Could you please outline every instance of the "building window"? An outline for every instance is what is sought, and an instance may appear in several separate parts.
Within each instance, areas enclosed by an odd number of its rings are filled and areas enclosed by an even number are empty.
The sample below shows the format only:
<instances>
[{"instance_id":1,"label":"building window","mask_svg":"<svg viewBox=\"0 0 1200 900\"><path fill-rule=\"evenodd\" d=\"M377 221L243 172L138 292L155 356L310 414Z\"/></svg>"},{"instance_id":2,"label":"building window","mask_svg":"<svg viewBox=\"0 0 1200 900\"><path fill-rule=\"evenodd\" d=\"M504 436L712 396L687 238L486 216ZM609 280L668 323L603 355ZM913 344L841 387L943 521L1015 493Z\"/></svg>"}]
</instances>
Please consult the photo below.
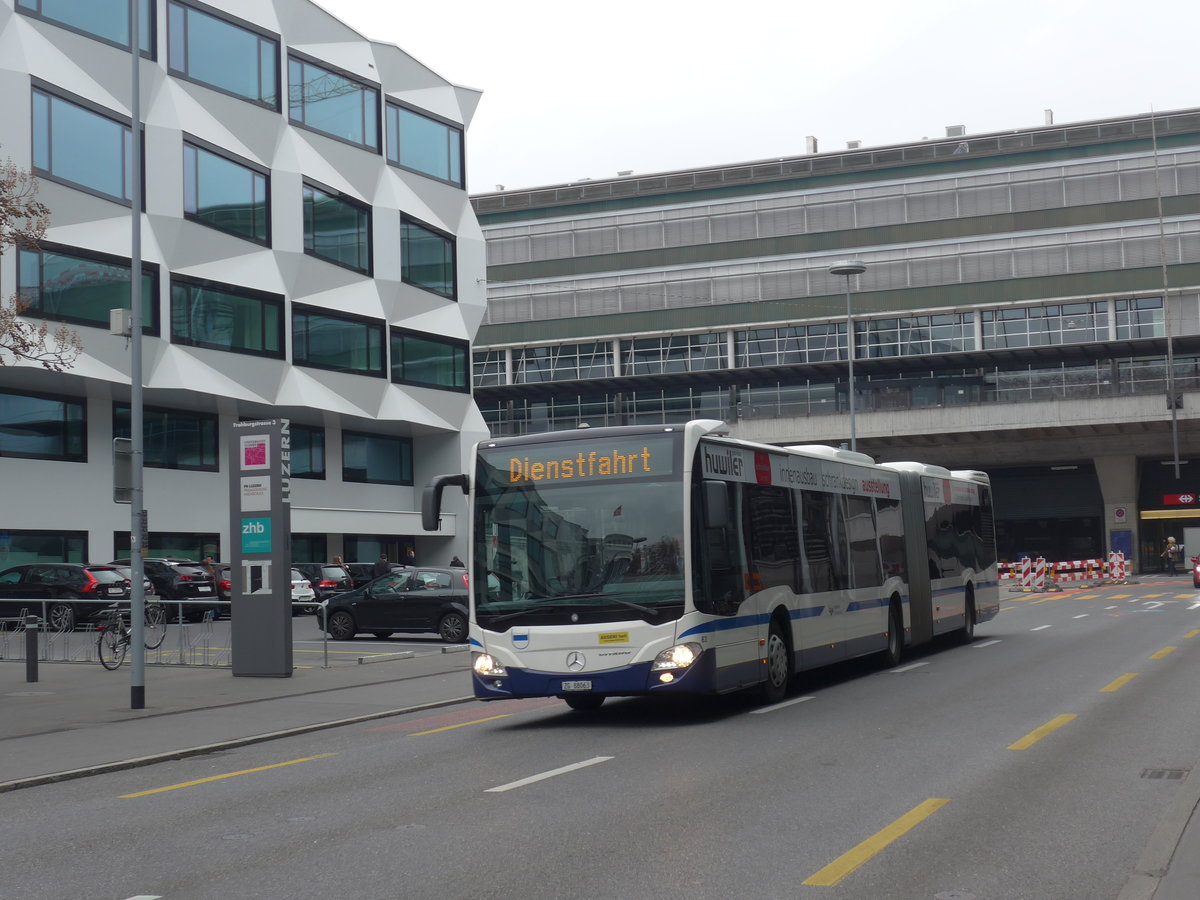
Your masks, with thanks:
<instances>
[{"instance_id":1,"label":"building window","mask_svg":"<svg viewBox=\"0 0 1200 900\"><path fill-rule=\"evenodd\" d=\"M264 245L270 246L269 173L266 169L202 145L194 139L187 139L183 146L184 170L184 214L185 218Z\"/></svg>"},{"instance_id":2,"label":"building window","mask_svg":"<svg viewBox=\"0 0 1200 900\"><path fill-rule=\"evenodd\" d=\"M65 28L115 45L128 50L130 45L129 0L16 0L16 11L48 21ZM143 54L153 57L155 30L154 4L149 0L139 0L139 46Z\"/></svg>"},{"instance_id":3,"label":"building window","mask_svg":"<svg viewBox=\"0 0 1200 900\"><path fill-rule=\"evenodd\" d=\"M130 309L130 260L104 254L53 245L42 241L38 250L20 249L18 253L18 288L23 302L28 303L28 313L48 319L98 327L108 328L110 323L109 310L117 308ZM158 335L158 265L142 264L143 333Z\"/></svg>"},{"instance_id":4,"label":"building window","mask_svg":"<svg viewBox=\"0 0 1200 900\"><path fill-rule=\"evenodd\" d=\"M149 532L145 555L151 558L166 558L185 559L199 561L210 556L217 560L222 558L219 534L212 533L162 532ZM128 560L130 552L130 535L128 531L114 532L114 559Z\"/></svg>"},{"instance_id":5,"label":"building window","mask_svg":"<svg viewBox=\"0 0 1200 900\"><path fill-rule=\"evenodd\" d=\"M655 337L621 341L622 375L662 374L727 368L725 335L721 333L699 334Z\"/></svg>"},{"instance_id":6,"label":"building window","mask_svg":"<svg viewBox=\"0 0 1200 900\"><path fill-rule=\"evenodd\" d=\"M217 15L171 0L168 5L168 64L170 73L274 110L279 110L279 39L240 20Z\"/></svg>"},{"instance_id":7,"label":"building window","mask_svg":"<svg viewBox=\"0 0 1200 900\"><path fill-rule=\"evenodd\" d=\"M291 423L291 476L313 479L326 479L325 449L325 430L320 427Z\"/></svg>"},{"instance_id":8,"label":"building window","mask_svg":"<svg viewBox=\"0 0 1200 900\"><path fill-rule=\"evenodd\" d=\"M289 117L292 122L343 141L377 152L379 148L379 89L350 75L333 71L321 64L290 54L288 59L289 79Z\"/></svg>"},{"instance_id":9,"label":"building window","mask_svg":"<svg viewBox=\"0 0 1200 900\"><path fill-rule=\"evenodd\" d=\"M456 260L455 245L453 237L408 217L401 215L402 245L401 275L404 282L436 293L451 299L456 299Z\"/></svg>"},{"instance_id":10,"label":"building window","mask_svg":"<svg viewBox=\"0 0 1200 900\"><path fill-rule=\"evenodd\" d=\"M468 342L394 328L391 331L391 376L393 382L465 392L469 392L468 370L469 346Z\"/></svg>"},{"instance_id":11,"label":"building window","mask_svg":"<svg viewBox=\"0 0 1200 900\"><path fill-rule=\"evenodd\" d=\"M368 205L306 182L303 188L304 250L308 254L367 275L372 273L371 209Z\"/></svg>"},{"instance_id":12,"label":"building window","mask_svg":"<svg viewBox=\"0 0 1200 900\"><path fill-rule=\"evenodd\" d=\"M343 481L350 482L403 485L412 485L412 441L406 438L384 435L342 431L343 474Z\"/></svg>"},{"instance_id":13,"label":"building window","mask_svg":"<svg viewBox=\"0 0 1200 900\"><path fill-rule=\"evenodd\" d=\"M1165 331L1163 305L1162 298L1154 297L1115 301L1116 336L1118 340L1128 340L1149 337L1164 337Z\"/></svg>"},{"instance_id":14,"label":"building window","mask_svg":"<svg viewBox=\"0 0 1200 900\"><path fill-rule=\"evenodd\" d=\"M789 365L845 359L845 322L754 329L735 333L735 342L737 366L744 367Z\"/></svg>"},{"instance_id":15,"label":"building window","mask_svg":"<svg viewBox=\"0 0 1200 900\"><path fill-rule=\"evenodd\" d=\"M384 377L384 321L331 312L327 310L292 303L293 359L295 364L379 377Z\"/></svg>"},{"instance_id":16,"label":"building window","mask_svg":"<svg viewBox=\"0 0 1200 900\"><path fill-rule=\"evenodd\" d=\"M84 401L50 396L8 392L0 392L0 457L12 457L87 462L87 425Z\"/></svg>"},{"instance_id":17,"label":"building window","mask_svg":"<svg viewBox=\"0 0 1200 900\"><path fill-rule=\"evenodd\" d=\"M143 412L144 466L162 468L207 471L218 471L218 418L214 415L196 412L175 411L146 407ZM130 407L125 404L116 404L114 408L113 432L115 437L131 438Z\"/></svg>"},{"instance_id":18,"label":"building window","mask_svg":"<svg viewBox=\"0 0 1200 900\"><path fill-rule=\"evenodd\" d=\"M863 320L856 324L857 356L872 358L924 355L935 353L974 350L973 313L912 316L897 318ZM1078 335L1084 334L1086 314L1080 314L1078 326L1074 318L1069 321ZM1071 340L1084 339L1080 335Z\"/></svg>"},{"instance_id":19,"label":"building window","mask_svg":"<svg viewBox=\"0 0 1200 900\"><path fill-rule=\"evenodd\" d=\"M386 106L387 146L387 160L402 168L432 177L459 187L463 187L463 131L461 127L389 102Z\"/></svg>"},{"instance_id":20,"label":"building window","mask_svg":"<svg viewBox=\"0 0 1200 900\"><path fill-rule=\"evenodd\" d=\"M291 538L291 559L299 563L310 562L322 562L328 560L327 549L327 537L323 534L312 534L292 533Z\"/></svg>"},{"instance_id":21,"label":"building window","mask_svg":"<svg viewBox=\"0 0 1200 900\"><path fill-rule=\"evenodd\" d=\"M506 383L506 368L505 351L494 349L474 352L473 367L473 374L475 387L501 385Z\"/></svg>"},{"instance_id":22,"label":"building window","mask_svg":"<svg viewBox=\"0 0 1200 900\"><path fill-rule=\"evenodd\" d=\"M175 277L171 280L171 339L173 343L278 358L284 357L283 296L213 282Z\"/></svg>"},{"instance_id":23,"label":"building window","mask_svg":"<svg viewBox=\"0 0 1200 900\"><path fill-rule=\"evenodd\" d=\"M1059 345L1070 343L1108 340L1108 320L1107 305L1102 302L1030 307L1016 307L983 311L981 315L983 346L984 350L1023 347Z\"/></svg>"},{"instance_id":24,"label":"building window","mask_svg":"<svg viewBox=\"0 0 1200 900\"><path fill-rule=\"evenodd\" d=\"M33 170L35 174L110 199L129 204L131 197L131 153L132 129L113 115L73 102L35 85L32 91Z\"/></svg>"},{"instance_id":25,"label":"building window","mask_svg":"<svg viewBox=\"0 0 1200 900\"><path fill-rule=\"evenodd\" d=\"M613 373L612 348L610 342L590 342L527 348L513 351L514 383L526 383L574 380L611 377Z\"/></svg>"},{"instance_id":26,"label":"building window","mask_svg":"<svg viewBox=\"0 0 1200 900\"><path fill-rule=\"evenodd\" d=\"M0 551L3 559L0 569L17 565L48 562L86 563L88 559L87 531L17 530L7 529L0 533Z\"/></svg>"}]
</instances>

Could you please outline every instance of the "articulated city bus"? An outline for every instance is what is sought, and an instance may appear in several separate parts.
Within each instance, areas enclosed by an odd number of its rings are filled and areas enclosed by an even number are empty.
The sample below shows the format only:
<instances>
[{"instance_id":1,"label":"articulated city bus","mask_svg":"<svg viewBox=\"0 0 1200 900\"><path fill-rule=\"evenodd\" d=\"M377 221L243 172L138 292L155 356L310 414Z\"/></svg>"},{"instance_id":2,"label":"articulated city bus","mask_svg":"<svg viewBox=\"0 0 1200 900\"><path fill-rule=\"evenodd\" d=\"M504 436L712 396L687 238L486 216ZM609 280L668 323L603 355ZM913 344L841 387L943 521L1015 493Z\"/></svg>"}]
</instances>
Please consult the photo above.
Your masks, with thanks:
<instances>
[{"instance_id":1,"label":"articulated city bus","mask_svg":"<svg viewBox=\"0 0 1200 900\"><path fill-rule=\"evenodd\" d=\"M556 696L575 709L596 709L606 697L678 693L716 694L758 686L768 703L782 700L795 673L870 653L895 666L905 651L951 631L970 641L975 625L998 614L999 596L990 484L987 475L913 463L876 464L866 455L823 446L777 447L731 439L721 421L701 420L675 425L599 428L486 440L476 447L474 474L439 476L424 490L423 515L426 530L436 530L444 487L457 484L470 496L470 642L475 696L485 700Z\"/></svg>"}]
</instances>

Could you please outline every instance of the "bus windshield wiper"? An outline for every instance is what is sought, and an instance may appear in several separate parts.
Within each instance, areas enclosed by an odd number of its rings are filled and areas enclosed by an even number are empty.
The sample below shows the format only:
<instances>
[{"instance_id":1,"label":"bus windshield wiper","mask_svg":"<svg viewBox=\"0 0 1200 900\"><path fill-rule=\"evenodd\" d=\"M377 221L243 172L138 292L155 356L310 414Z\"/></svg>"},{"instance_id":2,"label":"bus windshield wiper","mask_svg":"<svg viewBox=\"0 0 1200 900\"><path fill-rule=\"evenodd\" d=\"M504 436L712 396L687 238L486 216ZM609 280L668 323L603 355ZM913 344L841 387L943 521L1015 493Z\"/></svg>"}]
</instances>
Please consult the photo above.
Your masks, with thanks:
<instances>
[{"instance_id":1,"label":"bus windshield wiper","mask_svg":"<svg viewBox=\"0 0 1200 900\"><path fill-rule=\"evenodd\" d=\"M537 607L561 601L571 601L600 598L625 607L634 609L646 615L658 615L659 610L618 597L597 592L588 592L575 594L528 598L535 602L529 607L501 615L491 620L490 625L495 625L518 617L532 611Z\"/></svg>"}]
</instances>

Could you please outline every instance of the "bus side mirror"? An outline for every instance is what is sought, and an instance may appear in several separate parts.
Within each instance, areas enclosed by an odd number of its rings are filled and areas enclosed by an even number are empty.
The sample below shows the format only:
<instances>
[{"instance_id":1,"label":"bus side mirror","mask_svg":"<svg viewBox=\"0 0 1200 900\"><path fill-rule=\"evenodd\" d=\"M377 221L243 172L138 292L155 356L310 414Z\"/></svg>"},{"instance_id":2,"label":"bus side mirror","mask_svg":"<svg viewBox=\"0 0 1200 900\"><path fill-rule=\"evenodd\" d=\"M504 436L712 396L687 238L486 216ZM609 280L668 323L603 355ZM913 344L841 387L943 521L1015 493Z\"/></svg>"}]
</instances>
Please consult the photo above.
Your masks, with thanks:
<instances>
[{"instance_id":1,"label":"bus side mirror","mask_svg":"<svg viewBox=\"0 0 1200 900\"><path fill-rule=\"evenodd\" d=\"M425 531L438 531L440 527L441 501L443 489L450 484L460 486L464 494L469 493L469 476L466 474L438 475L425 487L422 498L422 526Z\"/></svg>"},{"instance_id":2,"label":"bus side mirror","mask_svg":"<svg viewBox=\"0 0 1200 900\"><path fill-rule=\"evenodd\" d=\"M704 510L704 523L706 528L713 529L719 529L727 527L729 523L729 511L728 492L725 482L705 479L702 483Z\"/></svg>"}]
</instances>

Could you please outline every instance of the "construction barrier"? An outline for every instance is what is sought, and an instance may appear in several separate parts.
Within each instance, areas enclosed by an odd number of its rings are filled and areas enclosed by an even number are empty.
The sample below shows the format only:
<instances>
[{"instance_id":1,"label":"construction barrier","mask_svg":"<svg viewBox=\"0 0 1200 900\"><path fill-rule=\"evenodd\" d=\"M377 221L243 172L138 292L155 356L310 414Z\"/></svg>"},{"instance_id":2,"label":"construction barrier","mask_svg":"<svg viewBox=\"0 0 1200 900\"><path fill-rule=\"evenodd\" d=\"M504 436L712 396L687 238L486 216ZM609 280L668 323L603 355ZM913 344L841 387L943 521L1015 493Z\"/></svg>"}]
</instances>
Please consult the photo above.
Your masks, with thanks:
<instances>
[{"instance_id":1,"label":"construction barrier","mask_svg":"<svg viewBox=\"0 0 1200 900\"><path fill-rule=\"evenodd\" d=\"M1112 584L1127 584L1126 567L1124 552L1111 552L1109 556L1108 575L1107 583Z\"/></svg>"}]
</instances>

